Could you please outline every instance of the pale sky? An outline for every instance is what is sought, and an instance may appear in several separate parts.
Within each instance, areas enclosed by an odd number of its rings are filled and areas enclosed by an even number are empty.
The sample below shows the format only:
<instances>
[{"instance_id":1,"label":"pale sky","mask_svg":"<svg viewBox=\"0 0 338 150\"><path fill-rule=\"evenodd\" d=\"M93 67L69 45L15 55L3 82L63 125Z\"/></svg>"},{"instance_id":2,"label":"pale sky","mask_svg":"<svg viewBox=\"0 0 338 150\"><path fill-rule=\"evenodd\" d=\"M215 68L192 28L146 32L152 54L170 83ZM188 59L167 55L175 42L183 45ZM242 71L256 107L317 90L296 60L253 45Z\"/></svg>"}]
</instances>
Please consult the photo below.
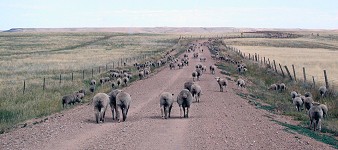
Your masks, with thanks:
<instances>
[{"instance_id":1,"label":"pale sky","mask_svg":"<svg viewBox=\"0 0 338 150\"><path fill-rule=\"evenodd\" d=\"M0 30L7 30L11 28L55 28L78 27L242 27L265 28L295 28L318 29L338 29L338 0L239 0L230 1L226 0L147 0L0 0Z\"/></svg>"}]
</instances>

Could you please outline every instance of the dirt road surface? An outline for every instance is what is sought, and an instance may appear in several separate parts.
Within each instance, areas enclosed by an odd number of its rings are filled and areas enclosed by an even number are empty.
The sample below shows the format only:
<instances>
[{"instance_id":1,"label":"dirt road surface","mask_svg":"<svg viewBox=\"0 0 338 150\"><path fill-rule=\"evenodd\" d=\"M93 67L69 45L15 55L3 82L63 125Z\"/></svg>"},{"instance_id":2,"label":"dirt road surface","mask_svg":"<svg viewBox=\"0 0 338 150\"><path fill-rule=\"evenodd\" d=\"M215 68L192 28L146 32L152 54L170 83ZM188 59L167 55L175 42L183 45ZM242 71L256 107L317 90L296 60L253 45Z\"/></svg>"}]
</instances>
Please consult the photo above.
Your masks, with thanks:
<instances>
[{"instance_id":1,"label":"dirt road surface","mask_svg":"<svg viewBox=\"0 0 338 150\"><path fill-rule=\"evenodd\" d=\"M225 76L220 74L218 68L215 75L210 74L209 69L197 82L202 88L202 94L200 103L193 103L190 110L189 118L179 118L179 107L175 101L172 111L171 118L166 120L161 118L160 114L159 99L159 95L165 91L171 92L175 94L174 99L183 88L184 81L192 80L191 74L200 59L192 59L192 53L189 53L190 61L189 66L179 69L171 70L167 67L155 75L143 80L137 81L122 90L131 94L132 98L131 106L126 122L118 123L112 119L110 107L106 114L106 122L101 124L96 124L95 122L93 106L84 104L68 110L49 116L47 121L30 127L20 128L10 132L0 135L0 150L13 149L44 149L48 150L55 149L91 149L145 149L149 150L170 149L244 149L318 149L334 149L328 145L316 141L308 137L294 133L290 133L285 131L283 126L276 124L268 116L275 116L265 110L257 109L248 103L248 101L235 94L237 88L234 82L229 82L229 85L224 92L220 92L218 84L215 79L216 76L225 78ZM206 47L201 47L205 51L199 55L205 57L207 61L201 63L209 68L210 65L215 63Z\"/></svg>"}]
</instances>

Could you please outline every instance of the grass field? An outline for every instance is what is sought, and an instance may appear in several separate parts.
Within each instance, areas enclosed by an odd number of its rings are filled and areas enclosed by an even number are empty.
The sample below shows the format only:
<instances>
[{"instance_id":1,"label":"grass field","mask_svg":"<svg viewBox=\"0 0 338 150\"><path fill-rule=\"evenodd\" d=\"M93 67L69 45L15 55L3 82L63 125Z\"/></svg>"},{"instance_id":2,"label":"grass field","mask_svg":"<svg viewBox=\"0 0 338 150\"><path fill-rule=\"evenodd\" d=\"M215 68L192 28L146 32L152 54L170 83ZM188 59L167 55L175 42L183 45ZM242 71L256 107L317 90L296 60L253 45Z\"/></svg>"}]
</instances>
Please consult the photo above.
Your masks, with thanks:
<instances>
[{"instance_id":1,"label":"grass field","mask_svg":"<svg viewBox=\"0 0 338 150\"><path fill-rule=\"evenodd\" d=\"M61 99L63 95L69 94L82 88L88 88L89 80L93 78L98 80L99 77L106 76L105 71L105 66L109 65L109 69L113 67L113 61L118 68L117 60L129 58L127 68L137 61L144 61L145 59L158 58L166 52L172 49L182 50L181 48L187 46L188 42L179 41L177 35L147 34L100 33L73 33L61 32L59 33L0 33L0 118L0 132L3 132L15 125L23 121L33 118L37 118L51 114L62 110ZM102 91L111 89L110 84L105 87L96 87ZM23 95L23 81L26 81L25 92ZM45 89L43 92L43 78L45 78ZM100 73L98 67L102 67ZM73 81L70 75L73 73ZM60 75L62 75L62 81L60 81ZM94 73L92 78L92 68ZM88 96L85 101L89 100Z\"/></svg>"},{"instance_id":2,"label":"grass field","mask_svg":"<svg viewBox=\"0 0 338 150\"><path fill-rule=\"evenodd\" d=\"M338 54L338 38L333 38L338 36L338 34L333 35L325 37L318 37L308 36L299 38L291 39L268 39L260 38L238 39L228 39L223 41L229 45L234 46L242 51L247 57L249 53L252 55L256 53L261 57L269 58L271 62L275 60L278 66L279 63L283 66L287 65L290 70L292 63L295 67L297 79L303 79L303 67L305 67L306 71L307 80L312 80L312 76L314 76L315 80L319 82L320 85L324 83L324 75L323 70L326 70L328 75L329 80L329 84L336 86L338 85L338 60L337 62ZM280 70L277 65L277 70Z\"/></svg>"}]
</instances>

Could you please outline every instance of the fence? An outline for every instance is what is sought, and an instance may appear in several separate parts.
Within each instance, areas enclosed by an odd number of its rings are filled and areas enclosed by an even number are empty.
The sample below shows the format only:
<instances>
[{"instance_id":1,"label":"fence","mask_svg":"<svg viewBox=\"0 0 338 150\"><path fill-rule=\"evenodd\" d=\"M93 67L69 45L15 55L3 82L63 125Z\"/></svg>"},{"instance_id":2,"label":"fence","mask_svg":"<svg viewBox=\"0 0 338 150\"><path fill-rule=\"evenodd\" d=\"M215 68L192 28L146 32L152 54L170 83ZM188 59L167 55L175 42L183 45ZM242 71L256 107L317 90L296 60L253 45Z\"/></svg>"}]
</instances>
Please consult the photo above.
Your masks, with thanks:
<instances>
[{"instance_id":1,"label":"fence","mask_svg":"<svg viewBox=\"0 0 338 150\"><path fill-rule=\"evenodd\" d=\"M293 81L297 82L299 81L304 83L305 84L310 83L311 88L317 88L319 84L325 84L326 88L329 89L329 88L334 89L334 87L338 85L338 81L331 79L329 82L329 78L327 70L323 70L323 75L322 77L317 75L311 75L306 72L307 69L304 67L300 68L302 73L302 76L297 77L295 65L293 63L291 66L283 65L279 63L274 60L260 55L256 53L254 54L249 53L247 54L244 53L240 50L234 47L228 47L228 49L235 52L243 58L250 60L259 64L263 67L264 66L266 66L271 69L278 74L285 78L288 78Z\"/></svg>"}]
</instances>

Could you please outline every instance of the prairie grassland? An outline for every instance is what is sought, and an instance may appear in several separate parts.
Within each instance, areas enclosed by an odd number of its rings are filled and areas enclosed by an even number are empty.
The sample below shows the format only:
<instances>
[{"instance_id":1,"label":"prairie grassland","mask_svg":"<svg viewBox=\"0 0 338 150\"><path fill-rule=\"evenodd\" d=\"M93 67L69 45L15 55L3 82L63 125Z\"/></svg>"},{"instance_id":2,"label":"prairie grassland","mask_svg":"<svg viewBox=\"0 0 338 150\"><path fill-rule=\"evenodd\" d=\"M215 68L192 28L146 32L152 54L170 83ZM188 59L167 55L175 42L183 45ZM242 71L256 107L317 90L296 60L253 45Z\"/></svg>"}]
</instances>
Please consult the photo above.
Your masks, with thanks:
<instances>
[{"instance_id":1,"label":"prairie grassland","mask_svg":"<svg viewBox=\"0 0 338 150\"><path fill-rule=\"evenodd\" d=\"M105 72L105 65L108 64L112 69L112 62L115 62L115 68L118 66L116 62L123 58L135 58L136 61L143 61L146 59L157 58L173 48L182 51L182 47L187 47L188 41L179 41L177 35L135 34L109 33L0 33L0 133L23 121L33 118L38 118L52 113L62 111L61 100L62 95L70 94L83 88L88 91L88 84L91 78L97 79L103 76L108 76ZM106 91L112 88L110 84L105 86L97 86L97 91ZM131 59L125 69L132 69L132 64L135 59ZM26 79L25 92L23 95L23 80ZM43 92L43 78L46 77L45 84L45 89ZM88 96L84 100L85 103L91 99ZM98 70L98 66L102 66L100 74ZM62 74L62 81L58 80ZM149 57L138 57L147 55ZM92 68L94 72L92 76ZM135 77L130 80L135 80Z\"/></svg>"},{"instance_id":2,"label":"prairie grassland","mask_svg":"<svg viewBox=\"0 0 338 150\"><path fill-rule=\"evenodd\" d=\"M242 51L247 57L249 53L252 55L256 53L261 57L269 58L271 62L275 60L278 66L279 63L283 66L286 65L290 70L292 63L295 67L297 79L303 79L303 72L302 68L305 67L306 69L307 80L312 80L312 76L314 76L315 80L319 82L324 83L324 77L323 70L326 70L328 75L329 80L329 84L337 86L338 84L338 60L337 62L338 54L338 37L336 40L321 38L323 39L306 38L284 39L263 39L259 38L255 39L254 38L250 39L235 39L225 40L225 43L236 47ZM277 65L277 70L280 70Z\"/></svg>"}]
</instances>

